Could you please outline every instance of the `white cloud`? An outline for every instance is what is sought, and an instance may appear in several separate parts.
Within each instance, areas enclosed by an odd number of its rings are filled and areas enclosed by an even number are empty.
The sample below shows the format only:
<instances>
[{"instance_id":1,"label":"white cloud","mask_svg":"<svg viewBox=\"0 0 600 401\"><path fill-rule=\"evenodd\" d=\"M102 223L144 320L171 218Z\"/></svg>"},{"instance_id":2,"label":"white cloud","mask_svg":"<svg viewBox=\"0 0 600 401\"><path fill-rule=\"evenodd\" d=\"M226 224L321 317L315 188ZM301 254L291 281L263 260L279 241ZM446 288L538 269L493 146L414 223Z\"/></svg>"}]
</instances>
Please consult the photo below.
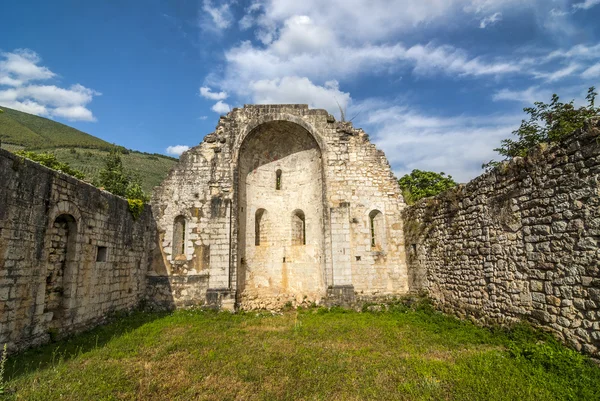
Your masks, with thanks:
<instances>
[{"instance_id":1,"label":"white cloud","mask_svg":"<svg viewBox=\"0 0 600 401\"><path fill-rule=\"evenodd\" d=\"M202 10L204 13L201 23L201 27L205 29L218 31L223 30L229 27L233 20L233 16L231 12L229 3L225 2L218 6L214 6L211 0L204 0L203 3Z\"/></svg>"},{"instance_id":2,"label":"white cloud","mask_svg":"<svg viewBox=\"0 0 600 401\"><path fill-rule=\"evenodd\" d=\"M179 156L186 151L190 149L190 147L185 145L175 145L173 146L168 146L166 149L166 153L171 155L178 156Z\"/></svg>"},{"instance_id":3,"label":"white cloud","mask_svg":"<svg viewBox=\"0 0 600 401\"><path fill-rule=\"evenodd\" d=\"M227 92L221 91L223 92L212 92L210 88L208 87L201 87L200 90L200 95L205 98L213 100L223 100L227 98L228 96Z\"/></svg>"},{"instance_id":4,"label":"white cloud","mask_svg":"<svg viewBox=\"0 0 600 401\"><path fill-rule=\"evenodd\" d=\"M394 35L421 27L425 27L437 24L443 25L454 20L461 14L489 15L506 9L531 8L537 5L544 7L546 0L327 0L266 0L262 4L264 18L257 18L257 23L269 31L275 31L277 25L295 16L309 16L318 26L329 27L335 31L336 37L352 41L357 40L370 42L388 39Z\"/></svg>"},{"instance_id":5,"label":"white cloud","mask_svg":"<svg viewBox=\"0 0 600 401\"><path fill-rule=\"evenodd\" d=\"M573 8L576 9L581 9L586 10L591 8L595 6L600 4L600 0L585 0L584 2L573 4Z\"/></svg>"},{"instance_id":6,"label":"white cloud","mask_svg":"<svg viewBox=\"0 0 600 401\"><path fill-rule=\"evenodd\" d=\"M217 113L221 114L225 114L229 112L230 110L230 106L226 103L220 100L221 101L219 101L211 107L211 111L212 110Z\"/></svg>"},{"instance_id":7,"label":"white cloud","mask_svg":"<svg viewBox=\"0 0 600 401\"><path fill-rule=\"evenodd\" d=\"M600 63L598 63L588 68L581 74L583 78L596 78L600 77Z\"/></svg>"},{"instance_id":8,"label":"white cloud","mask_svg":"<svg viewBox=\"0 0 600 401\"><path fill-rule=\"evenodd\" d=\"M64 106L70 106L86 104L92 101L93 97L101 94L91 89L85 87L79 84L71 86L69 89L60 88L53 85L32 85L19 88L18 92L24 97L29 97L41 103L51 106L55 106L59 107Z\"/></svg>"},{"instance_id":9,"label":"white cloud","mask_svg":"<svg viewBox=\"0 0 600 401\"><path fill-rule=\"evenodd\" d=\"M79 84L72 85L68 88L62 88L55 85L45 85L32 82L53 79L56 75L46 67L39 65L41 58L33 51L26 49L19 49L12 52L0 53L0 86L9 87L4 89L0 89L0 104L6 107L37 115L49 117L59 117L74 121L97 121L92 112L85 106L92 101L94 96L100 96L100 93Z\"/></svg>"},{"instance_id":10,"label":"white cloud","mask_svg":"<svg viewBox=\"0 0 600 401\"><path fill-rule=\"evenodd\" d=\"M534 77L538 78L543 79L549 82L553 82L570 76L582 67L576 63L571 63L571 64L561 69L551 72L538 72L534 71L533 73Z\"/></svg>"},{"instance_id":11,"label":"white cloud","mask_svg":"<svg viewBox=\"0 0 600 401\"><path fill-rule=\"evenodd\" d=\"M54 77L56 75L46 67L36 65L41 61L39 56L34 52L28 49L18 49L12 52L6 52L0 53L0 56L5 59L0 62L0 79L4 85L19 86L30 81L39 80L46 80Z\"/></svg>"},{"instance_id":12,"label":"white cloud","mask_svg":"<svg viewBox=\"0 0 600 401\"><path fill-rule=\"evenodd\" d=\"M544 61L550 61L557 58L572 59L586 60L600 58L600 44L589 46L582 44L578 44L566 50L561 49L550 52Z\"/></svg>"},{"instance_id":13,"label":"white cloud","mask_svg":"<svg viewBox=\"0 0 600 401\"><path fill-rule=\"evenodd\" d=\"M96 119L90 110L82 106L67 106L65 107L58 107L52 110L51 113L53 116L60 117L73 121L88 121L92 122L97 120Z\"/></svg>"},{"instance_id":14,"label":"white cloud","mask_svg":"<svg viewBox=\"0 0 600 401\"><path fill-rule=\"evenodd\" d=\"M254 81L249 86L255 103L264 104L284 104L293 103L307 104L312 108L323 108L333 113L338 114L338 107L345 109L350 102L350 94L339 90L339 86L337 81L328 81L322 86L316 85L305 77L285 77L280 79Z\"/></svg>"},{"instance_id":15,"label":"white cloud","mask_svg":"<svg viewBox=\"0 0 600 401\"><path fill-rule=\"evenodd\" d=\"M4 101L0 100L0 105L27 113L42 116L50 116L50 112L45 106L30 100L18 101L15 100L11 101ZM2 93L0 93L0 98L2 97Z\"/></svg>"},{"instance_id":16,"label":"white cloud","mask_svg":"<svg viewBox=\"0 0 600 401\"><path fill-rule=\"evenodd\" d=\"M544 101L551 97L551 92L546 90L542 90L537 86L533 86L523 90L519 91L515 91L507 89L502 89L494 93L492 99L495 101L514 101L524 103L531 105L535 102L540 101Z\"/></svg>"},{"instance_id":17,"label":"white cloud","mask_svg":"<svg viewBox=\"0 0 600 401\"><path fill-rule=\"evenodd\" d=\"M450 174L459 182L465 182L482 173L481 165L489 160L501 158L492 150L499 146L501 139L507 138L518 125L506 122L520 121L518 116L497 115L479 116L442 116L430 115L408 106L391 106L375 101L366 101L357 107L362 110L360 123L367 127L372 139L385 153L398 177L408 173L414 169L428 170Z\"/></svg>"},{"instance_id":18,"label":"white cloud","mask_svg":"<svg viewBox=\"0 0 600 401\"><path fill-rule=\"evenodd\" d=\"M482 30L489 26L493 25L498 22L502 20L502 13L498 12L495 13L482 19L479 26Z\"/></svg>"}]
</instances>

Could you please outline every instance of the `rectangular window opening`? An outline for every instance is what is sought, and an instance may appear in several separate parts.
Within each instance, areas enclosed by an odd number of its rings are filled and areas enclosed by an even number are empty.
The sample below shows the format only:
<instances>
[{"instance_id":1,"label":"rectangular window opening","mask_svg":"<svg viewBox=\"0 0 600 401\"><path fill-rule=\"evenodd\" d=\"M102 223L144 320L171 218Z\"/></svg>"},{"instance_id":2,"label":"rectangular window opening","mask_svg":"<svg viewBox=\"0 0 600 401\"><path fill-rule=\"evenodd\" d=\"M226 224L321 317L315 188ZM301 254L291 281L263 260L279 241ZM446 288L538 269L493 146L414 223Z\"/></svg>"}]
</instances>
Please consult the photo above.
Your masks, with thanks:
<instances>
[{"instance_id":1,"label":"rectangular window opening","mask_svg":"<svg viewBox=\"0 0 600 401\"><path fill-rule=\"evenodd\" d=\"M98 246L97 249L96 261L99 262L106 262L107 260L107 247L103 246Z\"/></svg>"}]
</instances>

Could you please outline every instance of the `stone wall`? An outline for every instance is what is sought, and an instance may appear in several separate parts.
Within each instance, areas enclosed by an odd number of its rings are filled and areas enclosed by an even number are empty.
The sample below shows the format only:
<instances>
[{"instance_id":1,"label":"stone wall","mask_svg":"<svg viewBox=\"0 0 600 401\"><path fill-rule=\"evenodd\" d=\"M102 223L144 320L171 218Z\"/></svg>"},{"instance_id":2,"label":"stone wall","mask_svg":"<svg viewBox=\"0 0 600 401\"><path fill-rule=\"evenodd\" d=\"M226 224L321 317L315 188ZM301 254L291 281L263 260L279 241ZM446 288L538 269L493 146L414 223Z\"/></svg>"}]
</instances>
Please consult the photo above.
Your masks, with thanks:
<instances>
[{"instance_id":1,"label":"stone wall","mask_svg":"<svg viewBox=\"0 0 600 401\"><path fill-rule=\"evenodd\" d=\"M133 219L126 200L112 195L76 179L0 150L0 344L8 343L10 349L15 350L47 341L50 337L59 336L91 327L102 321L111 312L126 310L135 307L144 296L146 288L146 276L155 239L155 227L150 208L146 209L137 220Z\"/></svg>"},{"instance_id":2,"label":"stone wall","mask_svg":"<svg viewBox=\"0 0 600 401\"><path fill-rule=\"evenodd\" d=\"M600 357L600 234L600 120L593 120L557 145L539 147L526 158L516 158L464 185L433 198L423 200L403 211L410 285L413 290L426 290L446 311L490 322L505 322L525 318L540 326L549 328L566 342L590 355Z\"/></svg>"},{"instance_id":3,"label":"stone wall","mask_svg":"<svg viewBox=\"0 0 600 401\"><path fill-rule=\"evenodd\" d=\"M330 294L340 293L327 288L342 287L344 294L375 297L404 293L408 291L401 213L404 204L397 182L383 153L370 143L365 132L346 123L338 122L324 110L313 110L304 105L247 105L222 116L214 132L207 135L202 143L186 152L153 196L153 207L159 231L160 253L148 279L156 285L148 300L162 304L170 292L176 305L196 305L216 302L217 307L232 308L236 303L244 308L278 308L289 302L295 304L319 302ZM185 220L185 245L180 253L177 220L181 215ZM297 238L301 222L303 215L306 244ZM280 190L276 189L277 170L282 172ZM265 236L257 246L256 232Z\"/></svg>"}]
</instances>

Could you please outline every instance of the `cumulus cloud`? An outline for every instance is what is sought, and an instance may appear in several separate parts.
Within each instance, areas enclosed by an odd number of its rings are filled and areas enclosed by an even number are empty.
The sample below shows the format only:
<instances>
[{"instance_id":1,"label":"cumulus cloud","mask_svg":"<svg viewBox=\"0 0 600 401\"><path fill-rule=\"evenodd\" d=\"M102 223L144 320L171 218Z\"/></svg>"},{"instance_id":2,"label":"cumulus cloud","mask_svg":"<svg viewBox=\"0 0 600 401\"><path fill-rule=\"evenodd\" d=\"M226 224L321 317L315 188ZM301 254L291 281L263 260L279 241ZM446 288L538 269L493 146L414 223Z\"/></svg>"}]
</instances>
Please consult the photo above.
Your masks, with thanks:
<instances>
[{"instance_id":1,"label":"cumulus cloud","mask_svg":"<svg viewBox=\"0 0 600 401\"><path fill-rule=\"evenodd\" d=\"M260 104L281 103L285 104L292 103L308 104L312 108L322 108L332 111L336 111L340 107L344 110L350 102L350 94L339 90L339 85L337 81L328 81L322 86L316 85L306 77L290 77L278 78L271 80L261 80L252 82L250 85L254 102Z\"/></svg>"},{"instance_id":2,"label":"cumulus cloud","mask_svg":"<svg viewBox=\"0 0 600 401\"><path fill-rule=\"evenodd\" d=\"M72 85L68 88L62 88L55 85L46 85L33 82L49 80L57 75L45 67L40 65L41 59L36 53L28 49L18 49L12 52L0 53L0 104L6 107L13 108L28 113L50 117L58 117L73 121L96 121L94 115L86 106L97 96L102 95L98 92L79 84Z\"/></svg>"},{"instance_id":3,"label":"cumulus cloud","mask_svg":"<svg viewBox=\"0 0 600 401\"><path fill-rule=\"evenodd\" d=\"M175 145L173 146L168 146L166 149L166 153L171 155L178 156L179 156L186 151L190 149L190 147L185 145Z\"/></svg>"},{"instance_id":4,"label":"cumulus cloud","mask_svg":"<svg viewBox=\"0 0 600 401\"><path fill-rule=\"evenodd\" d=\"M230 109L230 105L220 100L221 101L219 101L211 107L211 111L212 110L217 113L221 114L225 114L229 112L231 108Z\"/></svg>"},{"instance_id":5,"label":"cumulus cloud","mask_svg":"<svg viewBox=\"0 0 600 401\"><path fill-rule=\"evenodd\" d=\"M212 92L212 90L208 87L201 87L200 90L200 95L205 98L213 100L223 100L227 98L228 96L227 92L221 91L223 92Z\"/></svg>"},{"instance_id":6,"label":"cumulus cloud","mask_svg":"<svg viewBox=\"0 0 600 401\"><path fill-rule=\"evenodd\" d=\"M495 13L482 19L479 26L482 30L489 26L493 25L498 22L502 20L502 13L498 12Z\"/></svg>"},{"instance_id":7,"label":"cumulus cloud","mask_svg":"<svg viewBox=\"0 0 600 401\"><path fill-rule=\"evenodd\" d=\"M46 67L36 65L42 60L37 54L31 50L27 49L17 49L12 52L2 52L0 56L4 59L0 61L0 83L4 85L16 86L20 86L30 81L45 80L52 78L56 75Z\"/></svg>"}]
</instances>

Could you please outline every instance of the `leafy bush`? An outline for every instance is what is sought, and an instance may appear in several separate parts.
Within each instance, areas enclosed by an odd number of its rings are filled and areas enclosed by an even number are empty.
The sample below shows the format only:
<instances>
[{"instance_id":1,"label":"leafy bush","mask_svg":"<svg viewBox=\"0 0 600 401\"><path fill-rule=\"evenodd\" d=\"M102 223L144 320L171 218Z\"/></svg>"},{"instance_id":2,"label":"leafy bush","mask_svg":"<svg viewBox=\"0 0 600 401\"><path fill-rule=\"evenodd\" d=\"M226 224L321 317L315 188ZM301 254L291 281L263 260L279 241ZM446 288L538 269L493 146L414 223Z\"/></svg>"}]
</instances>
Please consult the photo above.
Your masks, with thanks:
<instances>
[{"instance_id":1,"label":"leafy bush","mask_svg":"<svg viewBox=\"0 0 600 401\"><path fill-rule=\"evenodd\" d=\"M446 176L444 172L438 173L415 169L409 174L405 175L399 179L399 184L405 200L409 205L425 197L434 196L444 191L457 185L450 175Z\"/></svg>"},{"instance_id":2,"label":"leafy bush","mask_svg":"<svg viewBox=\"0 0 600 401\"><path fill-rule=\"evenodd\" d=\"M522 120L520 127L512 133L518 138L501 140L501 147L493 149L507 160L517 156L524 157L533 148L541 143L554 143L575 130L582 127L586 119L600 115L600 108L595 106L595 99L597 95L594 87L589 87L586 98L589 105L576 108L572 99L569 103L562 103L558 95L553 94L550 104L542 102L535 102L533 107L523 108L524 112L530 116L528 120ZM500 162L492 160L490 162L483 164L482 168L489 169L497 166Z\"/></svg>"},{"instance_id":3,"label":"leafy bush","mask_svg":"<svg viewBox=\"0 0 600 401\"><path fill-rule=\"evenodd\" d=\"M54 154L50 153L38 153L30 151L16 151L15 154L39 163L47 167L70 175L74 177L82 180L85 178L85 174L80 171L73 168L67 163L59 162Z\"/></svg>"}]
</instances>

